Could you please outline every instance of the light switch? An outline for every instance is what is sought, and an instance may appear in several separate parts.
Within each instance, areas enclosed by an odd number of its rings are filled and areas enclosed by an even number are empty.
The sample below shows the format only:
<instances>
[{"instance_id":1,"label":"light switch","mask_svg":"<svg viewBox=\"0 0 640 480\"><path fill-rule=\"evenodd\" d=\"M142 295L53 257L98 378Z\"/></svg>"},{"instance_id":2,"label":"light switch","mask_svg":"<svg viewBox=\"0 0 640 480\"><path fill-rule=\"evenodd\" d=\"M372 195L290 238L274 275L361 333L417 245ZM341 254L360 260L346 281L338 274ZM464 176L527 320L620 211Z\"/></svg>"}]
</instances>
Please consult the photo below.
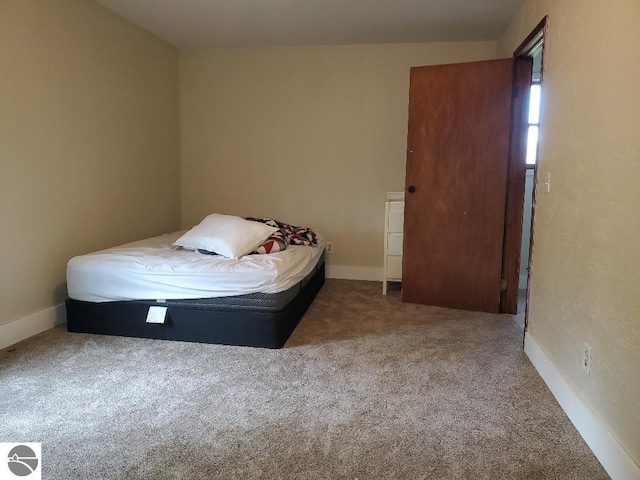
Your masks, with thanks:
<instances>
[{"instance_id":1,"label":"light switch","mask_svg":"<svg viewBox=\"0 0 640 480\"><path fill-rule=\"evenodd\" d=\"M544 183L545 188L545 192L549 193L550 191L550 176L551 176L550 172L547 172L547 175L545 185Z\"/></svg>"}]
</instances>

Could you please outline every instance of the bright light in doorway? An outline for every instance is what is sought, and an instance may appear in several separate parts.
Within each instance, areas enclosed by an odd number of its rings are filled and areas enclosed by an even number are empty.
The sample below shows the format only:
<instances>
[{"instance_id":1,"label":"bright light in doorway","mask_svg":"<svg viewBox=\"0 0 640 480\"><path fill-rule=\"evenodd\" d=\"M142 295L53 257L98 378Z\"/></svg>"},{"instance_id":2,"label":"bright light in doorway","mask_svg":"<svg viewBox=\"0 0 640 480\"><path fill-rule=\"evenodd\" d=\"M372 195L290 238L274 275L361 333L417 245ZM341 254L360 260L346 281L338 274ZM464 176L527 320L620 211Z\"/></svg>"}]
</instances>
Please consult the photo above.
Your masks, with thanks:
<instances>
[{"instance_id":1,"label":"bright light in doorway","mask_svg":"<svg viewBox=\"0 0 640 480\"><path fill-rule=\"evenodd\" d=\"M531 165L535 165L537 160L538 143L541 100L541 85L538 83L531 85L528 118L529 128L528 126L527 145L526 164Z\"/></svg>"}]
</instances>

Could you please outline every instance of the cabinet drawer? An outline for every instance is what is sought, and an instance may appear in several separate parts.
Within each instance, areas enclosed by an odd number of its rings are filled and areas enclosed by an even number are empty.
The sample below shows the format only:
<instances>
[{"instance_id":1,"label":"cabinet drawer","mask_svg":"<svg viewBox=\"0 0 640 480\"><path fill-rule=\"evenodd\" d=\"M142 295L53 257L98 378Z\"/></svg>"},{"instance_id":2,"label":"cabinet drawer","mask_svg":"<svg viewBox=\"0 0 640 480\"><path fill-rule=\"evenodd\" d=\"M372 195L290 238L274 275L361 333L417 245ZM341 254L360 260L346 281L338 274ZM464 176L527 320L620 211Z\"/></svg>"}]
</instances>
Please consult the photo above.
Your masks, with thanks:
<instances>
[{"instance_id":1,"label":"cabinet drawer","mask_svg":"<svg viewBox=\"0 0 640 480\"><path fill-rule=\"evenodd\" d=\"M394 201L396 202L389 202L389 209L388 228L389 232L403 233L404 206L404 202Z\"/></svg>"},{"instance_id":2,"label":"cabinet drawer","mask_svg":"<svg viewBox=\"0 0 640 480\"><path fill-rule=\"evenodd\" d=\"M387 254L395 256L401 256L403 247L403 233L389 233L387 236Z\"/></svg>"},{"instance_id":3,"label":"cabinet drawer","mask_svg":"<svg viewBox=\"0 0 640 480\"><path fill-rule=\"evenodd\" d=\"M387 256L387 278L392 279L402 279L402 256Z\"/></svg>"}]
</instances>

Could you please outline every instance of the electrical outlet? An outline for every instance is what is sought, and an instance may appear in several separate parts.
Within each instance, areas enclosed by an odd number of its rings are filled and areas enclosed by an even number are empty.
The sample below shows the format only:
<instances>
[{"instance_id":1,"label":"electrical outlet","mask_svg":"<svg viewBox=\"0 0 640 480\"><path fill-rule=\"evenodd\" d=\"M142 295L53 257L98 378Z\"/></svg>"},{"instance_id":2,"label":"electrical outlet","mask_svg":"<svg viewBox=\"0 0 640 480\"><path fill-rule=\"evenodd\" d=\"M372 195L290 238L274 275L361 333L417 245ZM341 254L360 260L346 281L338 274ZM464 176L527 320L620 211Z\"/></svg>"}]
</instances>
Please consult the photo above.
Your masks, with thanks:
<instances>
[{"instance_id":1,"label":"electrical outlet","mask_svg":"<svg viewBox=\"0 0 640 480\"><path fill-rule=\"evenodd\" d=\"M586 371L587 375L590 375L591 364L592 360L592 353L591 346L586 343L583 344L582 366L585 371Z\"/></svg>"},{"instance_id":2,"label":"electrical outlet","mask_svg":"<svg viewBox=\"0 0 640 480\"><path fill-rule=\"evenodd\" d=\"M334 247L333 242L327 242L326 245L326 252L329 254L333 254L334 252Z\"/></svg>"}]
</instances>

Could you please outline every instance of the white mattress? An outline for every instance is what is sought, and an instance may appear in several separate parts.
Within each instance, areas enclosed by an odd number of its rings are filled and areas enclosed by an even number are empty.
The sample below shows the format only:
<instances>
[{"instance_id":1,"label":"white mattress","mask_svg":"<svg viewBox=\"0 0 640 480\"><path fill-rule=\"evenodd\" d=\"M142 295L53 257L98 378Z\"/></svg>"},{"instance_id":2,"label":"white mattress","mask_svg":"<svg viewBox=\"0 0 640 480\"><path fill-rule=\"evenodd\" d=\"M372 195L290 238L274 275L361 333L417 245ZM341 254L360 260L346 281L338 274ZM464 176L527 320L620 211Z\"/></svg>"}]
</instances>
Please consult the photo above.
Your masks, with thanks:
<instances>
[{"instance_id":1,"label":"white mattress","mask_svg":"<svg viewBox=\"0 0 640 480\"><path fill-rule=\"evenodd\" d=\"M299 282L312 272L324 250L325 240L318 234L318 245L314 247L289 245L284 251L271 254L248 255L236 260L177 249L171 245L185 232L176 232L72 258L67 264L67 282L69 297L76 300L95 302L210 298L257 293L277 293L287 290Z\"/></svg>"}]
</instances>

